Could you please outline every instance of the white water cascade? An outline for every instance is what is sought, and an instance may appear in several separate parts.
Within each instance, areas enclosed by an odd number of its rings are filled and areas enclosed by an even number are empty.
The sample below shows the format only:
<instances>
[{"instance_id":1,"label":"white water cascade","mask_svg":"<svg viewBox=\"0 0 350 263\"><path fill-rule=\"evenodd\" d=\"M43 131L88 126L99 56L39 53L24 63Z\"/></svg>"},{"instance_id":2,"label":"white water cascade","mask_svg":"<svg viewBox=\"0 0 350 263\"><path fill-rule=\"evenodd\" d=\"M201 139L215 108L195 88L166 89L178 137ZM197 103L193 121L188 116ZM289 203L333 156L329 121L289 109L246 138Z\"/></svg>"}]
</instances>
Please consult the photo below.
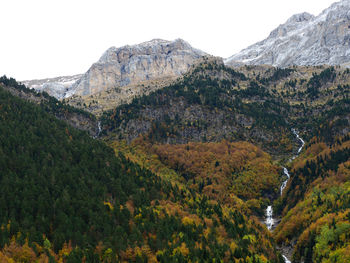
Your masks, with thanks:
<instances>
[{"instance_id":1,"label":"white water cascade","mask_svg":"<svg viewBox=\"0 0 350 263\"><path fill-rule=\"evenodd\" d=\"M287 178L282 184L280 188L280 193L282 197L283 191L285 189L290 178L289 172L288 172L287 168L283 167L283 171L285 176L286 174Z\"/></svg>"},{"instance_id":2,"label":"white water cascade","mask_svg":"<svg viewBox=\"0 0 350 263\"><path fill-rule=\"evenodd\" d=\"M101 122L99 120L98 122L98 130L97 134L93 137L94 139L98 138L102 130L101 126Z\"/></svg>"},{"instance_id":3,"label":"white water cascade","mask_svg":"<svg viewBox=\"0 0 350 263\"><path fill-rule=\"evenodd\" d=\"M292 131L293 133L301 143L301 145L299 149L298 150L297 155L293 156L292 160L293 160L299 155L305 144L304 140L300 137L298 132L293 128Z\"/></svg>"},{"instance_id":4,"label":"white water cascade","mask_svg":"<svg viewBox=\"0 0 350 263\"><path fill-rule=\"evenodd\" d=\"M273 212L272 206L268 206L266 210L266 225L269 230L271 230L273 225L274 225Z\"/></svg>"},{"instance_id":5,"label":"white water cascade","mask_svg":"<svg viewBox=\"0 0 350 263\"><path fill-rule=\"evenodd\" d=\"M285 263L291 263L291 261L284 255L281 256L284 258Z\"/></svg>"},{"instance_id":6,"label":"white water cascade","mask_svg":"<svg viewBox=\"0 0 350 263\"><path fill-rule=\"evenodd\" d=\"M271 230L274 224L273 211L273 209L271 205L266 208L266 219L265 223L268 229ZM303 148L305 144L304 140L300 137L298 132L293 128L292 131L293 133L296 137L301 143L301 147L298 150L296 155L291 158L291 160L293 160L299 155ZM282 184L280 188L280 192L281 196L283 194L283 190L285 189L290 178L290 175L288 169L285 167L283 167L283 170L284 174L287 178ZM282 255L284 259L285 263L291 263L291 261L284 255Z\"/></svg>"},{"instance_id":7,"label":"white water cascade","mask_svg":"<svg viewBox=\"0 0 350 263\"><path fill-rule=\"evenodd\" d=\"M99 136L102 130L101 126L101 122L99 120L98 125L98 135L96 136Z\"/></svg>"}]
</instances>

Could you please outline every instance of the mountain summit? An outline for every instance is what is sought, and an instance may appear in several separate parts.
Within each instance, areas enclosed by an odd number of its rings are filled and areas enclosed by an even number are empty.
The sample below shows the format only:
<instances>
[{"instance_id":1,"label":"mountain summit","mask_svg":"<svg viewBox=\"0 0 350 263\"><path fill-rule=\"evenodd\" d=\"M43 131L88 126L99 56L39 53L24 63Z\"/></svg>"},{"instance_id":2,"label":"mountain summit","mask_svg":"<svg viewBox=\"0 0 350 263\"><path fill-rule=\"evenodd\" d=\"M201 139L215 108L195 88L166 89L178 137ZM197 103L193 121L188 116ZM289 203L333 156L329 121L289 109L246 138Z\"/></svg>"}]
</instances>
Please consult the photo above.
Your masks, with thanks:
<instances>
[{"instance_id":1,"label":"mountain summit","mask_svg":"<svg viewBox=\"0 0 350 263\"><path fill-rule=\"evenodd\" d=\"M294 15L283 24L271 32L268 38L251 46L232 56L224 62L229 65L239 65L243 64L254 65L266 64L281 67L285 67L293 65L320 65L324 64L335 65L342 65L346 66L350 64L350 0L345 0L335 3L325 10L318 16L314 16L308 13L303 13Z\"/></svg>"},{"instance_id":2,"label":"mountain summit","mask_svg":"<svg viewBox=\"0 0 350 263\"><path fill-rule=\"evenodd\" d=\"M155 39L150 41L135 45L129 46L129 45L118 48L114 47L109 48L101 57L98 62L94 63L86 73L72 87L76 95L89 95L112 88L116 88L144 81L162 78L178 76L186 72L195 60L207 54L199 50L193 48L185 41L181 39L177 39L173 41L168 41L159 39Z\"/></svg>"},{"instance_id":3,"label":"mountain summit","mask_svg":"<svg viewBox=\"0 0 350 263\"><path fill-rule=\"evenodd\" d=\"M74 82L67 85L67 77L62 80L62 78L28 81L23 81L23 83L36 90L45 91L59 99L71 97L73 95L87 96L111 89L140 83L145 81L176 77L186 72L193 63L198 59L208 54L204 52L194 48L188 43L181 39L170 41L159 39L154 39L150 41L135 45L128 45L118 48L112 47L105 51L99 60L91 66L89 70L84 74L71 77L69 80L74 79Z\"/></svg>"}]
</instances>

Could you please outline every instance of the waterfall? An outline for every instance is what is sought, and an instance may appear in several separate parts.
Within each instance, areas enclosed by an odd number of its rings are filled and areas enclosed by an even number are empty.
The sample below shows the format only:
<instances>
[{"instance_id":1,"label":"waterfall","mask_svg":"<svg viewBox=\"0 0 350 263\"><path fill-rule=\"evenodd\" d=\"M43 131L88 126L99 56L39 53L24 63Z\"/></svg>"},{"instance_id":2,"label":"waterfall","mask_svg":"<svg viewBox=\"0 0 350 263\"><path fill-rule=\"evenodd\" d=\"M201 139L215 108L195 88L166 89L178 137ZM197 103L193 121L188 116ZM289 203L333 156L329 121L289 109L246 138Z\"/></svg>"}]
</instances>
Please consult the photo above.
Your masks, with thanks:
<instances>
[{"instance_id":1,"label":"waterfall","mask_svg":"<svg viewBox=\"0 0 350 263\"><path fill-rule=\"evenodd\" d=\"M99 136L102 130L101 126L101 122L99 120L98 122L98 132L97 136Z\"/></svg>"},{"instance_id":2,"label":"waterfall","mask_svg":"<svg viewBox=\"0 0 350 263\"><path fill-rule=\"evenodd\" d=\"M273 211L272 206L268 206L266 210L266 224L268 229L271 230L274 224L273 213Z\"/></svg>"},{"instance_id":3,"label":"waterfall","mask_svg":"<svg viewBox=\"0 0 350 263\"><path fill-rule=\"evenodd\" d=\"M284 173L287 177L287 178L282 184L280 188L280 193L282 197L283 191L287 185L288 182L290 178L289 172L288 172L287 168L283 167L283 171Z\"/></svg>"},{"instance_id":4,"label":"waterfall","mask_svg":"<svg viewBox=\"0 0 350 263\"><path fill-rule=\"evenodd\" d=\"M284 255L282 255L283 259L284 259L285 263L291 263L290 259L289 261L288 258Z\"/></svg>"},{"instance_id":5,"label":"waterfall","mask_svg":"<svg viewBox=\"0 0 350 263\"><path fill-rule=\"evenodd\" d=\"M271 205L267 207L266 212L266 219L265 223L268 229L268 230L272 230L272 228L274 224L273 213L273 209ZM303 148L305 144L304 140L300 137L298 132L293 128L292 131L293 133L296 137L301 143L301 147L298 150L296 155L291 158L291 160L293 160L299 155ZM284 188L285 189L290 178L290 175L288 169L285 167L283 167L283 171L287 178L282 184L280 188L280 192L282 196L283 193ZM285 262L286 263L291 263L291 261L284 255L282 255Z\"/></svg>"},{"instance_id":6,"label":"waterfall","mask_svg":"<svg viewBox=\"0 0 350 263\"><path fill-rule=\"evenodd\" d=\"M299 139L301 143L302 144L300 148L298 150L297 155L300 153L305 144L304 140L300 137L298 132L293 128L292 130L293 134L297 137L298 141ZM293 159L296 157L295 155Z\"/></svg>"},{"instance_id":7,"label":"waterfall","mask_svg":"<svg viewBox=\"0 0 350 263\"><path fill-rule=\"evenodd\" d=\"M92 137L95 139L98 138L100 134L102 131L101 123L102 122L98 121L98 131L96 135Z\"/></svg>"}]
</instances>

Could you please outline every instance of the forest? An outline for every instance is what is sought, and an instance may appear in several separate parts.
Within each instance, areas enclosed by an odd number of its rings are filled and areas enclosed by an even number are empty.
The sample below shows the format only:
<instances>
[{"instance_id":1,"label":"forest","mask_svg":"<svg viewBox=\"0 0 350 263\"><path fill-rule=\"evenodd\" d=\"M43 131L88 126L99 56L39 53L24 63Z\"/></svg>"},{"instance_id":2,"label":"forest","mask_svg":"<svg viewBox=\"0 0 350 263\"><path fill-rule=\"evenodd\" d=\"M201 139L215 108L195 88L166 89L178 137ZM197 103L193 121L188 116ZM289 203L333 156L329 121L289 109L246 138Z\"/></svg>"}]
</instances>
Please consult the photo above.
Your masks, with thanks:
<instances>
[{"instance_id":1,"label":"forest","mask_svg":"<svg viewBox=\"0 0 350 263\"><path fill-rule=\"evenodd\" d=\"M0 217L0 262L174 262L207 261L266 262L284 262L275 248L273 238L257 220L180 184L166 180L125 157L122 153L114 154L113 150L102 141L91 138L87 133L71 127L40 106L21 99L0 88L0 147L1 176Z\"/></svg>"},{"instance_id":2,"label":"forest","mask_svg":"<svg viewBox=\"0 0 350 263\"><path fill-rule=\"evenodd\" d=\"M293 248L291 259L295 262L350 262L350 184L350 129L349 94L350 72L339 67L293 67L285 69L248 66L232 69L216 61L203 61L175 82L148 95L138 97L103 114L99 119L90 113L25 87L11 78L0 77L0 262L196 262L283 263L282 248ZM271 233L264 224L266 207L271 204L279 223ZM300 146L291 129L296 128L306 143L301 152L295 159L291 159ZM281 197L280 187L285 179L282 166L287 166L291 176ZM102 121L102 134L96 134L97 121ZM90 123L85 128L81 123ZM78 120L79 124L71 126Z\"/></svg>"},{"instance_id":3,"label":"forest","mask_svg":"<svg viewBox=\"0 0 350 263\"><path fill-rule=\"evenodd\" d=\"M294 247L293 262L349 262L349 222L348 171L350 152L349 141L349 121L350 117L349 96L349 70L333 67L298 68L282 69L245 67L239 72L216 63L207 63L199 66L177 83L146 96L134 99L130 104L120 106L114 110L106 113L102 118L106 140L139 163L151 169L165 173L169 168L173 170L174 177L190 188L221 202L230 204L247 215L264 218L264 210L270 201L274 201L274 211L282 220L272 234L280 247ZM307 142L301 154L294 160L288 161L297 151L298 144L292 133L292 128L297 128ZM278 197L278 188L283 179L282 165L287 166L292 175L282 196ZM243 141L248 141L262 149L257 151ZM229 193L236 198L228 199ZM299 78L303 74L306 78ZM115 141L126 140L121 143Z\"/></svg>"},{"instance_id":4,"label":"forest","mask_svg":"<svg viewBox=\"0 0 350 263\"><path fill-rule=\"evenodd\" d=\"M350 256L349 252L350 246L350 165L350 137L348 135L338 139L334 144L328 145L316 138L312 139L304 153L292 164L292 171L295 176L292 178L288 189L282 197L282 202L279 204L283 211L284 216L281 223L277 228L274 234L278 243L291 241L293 238L297 238L293 257L296 263L302 260L305 262L350 262Z\"/></svg>"}]
</instances>

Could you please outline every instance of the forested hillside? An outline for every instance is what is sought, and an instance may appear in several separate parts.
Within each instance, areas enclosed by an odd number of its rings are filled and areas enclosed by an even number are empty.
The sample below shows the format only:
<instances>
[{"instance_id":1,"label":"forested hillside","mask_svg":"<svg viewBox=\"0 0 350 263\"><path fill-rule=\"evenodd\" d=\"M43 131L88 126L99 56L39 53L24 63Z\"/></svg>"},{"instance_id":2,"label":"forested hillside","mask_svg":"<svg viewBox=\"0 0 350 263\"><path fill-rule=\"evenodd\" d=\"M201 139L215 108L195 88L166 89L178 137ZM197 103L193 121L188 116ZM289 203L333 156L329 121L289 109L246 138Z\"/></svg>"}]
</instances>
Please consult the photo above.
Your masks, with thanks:
<instances>
[{"instance_id":1,"label":"forested hillside","mask_svg":"<svg viewBox=\"0 0 350 263\"><path fill-rule=\"evenodd\" d=\"M339 67L295 67L284 69L261 66L246 66L239 69L233 69L226 67L216 60L209 60L198 65L176 83L149 95L135 99L129 104L120 106L102 116L105 140L119 152L123 152L138 163L164 176L171 170L172 177L188 187L224 204L229 204L249 216L257 215L264 219L264 209L274 199L274 213L283 219L272 234L281 247L293 249L293 262L349 262L349 215L350 201L348 195L350 115L349 95L350 71ZM307 142L300 155L292 160L299 146L291 128L296 128ZM283 180L282 164L290 170L291 177L281 198L279 188ZM243 141L258 145L272 155L272 159L262 151Z\"/></svg>"},{"instance_id":2,"label":"forested hillside","mask_svg":"<svg viewBox=\"0 0 350 263\"><path fill-rule=\"evenodd\" d=\"M287 106L270 96L267 90L256 82L248 80L245 75L234 70L226 67L218 61L210 61L201 64L187 75L181 81L157 91L148 96L144 96L133 100L131 104L123 105L112 111L102 116L103 125L106 131L112 131L117 133L119 137L129 141L141 134L146 134L150 141L157 142L184 143L191 141L219 141L223 139L232 140L243 140L256 141L267 149L285 151L290 146L286 137L286 121L280 116L280 111L286 111ZM247 89L240 89L236 86L242 81L247 85ZM285 139L283 146L277 144ZM251 100L246 104L243 100ZM274 127L278 127L278 133Z\"/></svg>"},{"instance_id":3,"label":"forested hillside","mask_svg":"<svg viewBox=\"0 0 350 263\"><path fill-rule=\"evenodd\" d=\"M15 79L2 76L0 79L0 84L4 89L8 91L15 96L19 97L23 99L34 103L40 105L43 110L53 115L57 118L66 122L72 126L78 128L78 129L87 131L91 136L96 136L98 133L98 126L96 117L92 114L86 111L71 106L65 103L60 101L44 92L40 93L32 89L28 89L25 85L18 83Z\"/></svg>"},{"instance_id":4,"label":"forested hillside","mask_svg":"<svg viewBox=\"0 0 350 263\"><path fill-rule=\"evenodd\" d=\"M304 133L309 139L318 132L323 136L345 135L349 131L349 93L350 71L331 67L277 69L269 67L244 67L238 70L226 67L218 60L212 60L208 59L195 67L181 79L169 86L145 96L134 99L131 103L120 106L113 110L105 113L102 117L103 127L106 133L118 139L125 139L129 142L142 134L152 142L177 144L193 141L200 142L218 142L224 139L231 141L249 141L261 147L277 158L290 154L295 146L294 139L291 128L296 128ZM330 123L330 127L318 128L325 123Z\"/></svg>"},{"instance_id":5,"label":"forested hillside","mask_svg":"<svg viewBox=\"0 0 350 263\"><path fill-rule=\"evenodd\" d=\"M282 199L282 203L279 204L283 211L284 216L281 223L274 233L278 242L283 243L295 242L294 260L297 262L304 260L304 262L350 262L350 256L350 209L350 141L349 135L338 139L335 143L328 145L314 137L307 146L305 151L292 165L292 169L293 176Z\"/></svg>"},{"instance_id":6,"label":"forested hillside","mask_svg":"<svg viewBox=\"0 0 350 263\"><path fill-rule=\"evenodd\" d=\"M47 112L43 107L23 100L0 88L0 162L1 166L0 183L0 260L6 262L159 262L219 261L256 262L284 262L275 248L273 239L266 229L254 218L249 218L239 210L221 203L180 182L167 180L128 160L121 154L115 155L113 150L100 141L94 140L85 132L76 130Z\"/></svg>"},{"instance_id":7,"label":"forested hillside","mask_svg":"<svg viewBox=\"0 0 350 263\"><path fill-rule=\"evenodd\" d=\"M280 178L281 168L273 164L271 156L252 144L245 142L240 142L232 143L227 141L223 141L218 143L194 143L171 145L172 144L157 145L153 145L144 140L136 140L129 146L124 143L115 141L110 145L118 152L122 152L131 159L143 166L145 166L164 178L174 181L178 181L195 191L221 203L248 213L263 217L265 209L270 200L275 199L279 196L281 183Z\"/></svg>"}]
</instances>

